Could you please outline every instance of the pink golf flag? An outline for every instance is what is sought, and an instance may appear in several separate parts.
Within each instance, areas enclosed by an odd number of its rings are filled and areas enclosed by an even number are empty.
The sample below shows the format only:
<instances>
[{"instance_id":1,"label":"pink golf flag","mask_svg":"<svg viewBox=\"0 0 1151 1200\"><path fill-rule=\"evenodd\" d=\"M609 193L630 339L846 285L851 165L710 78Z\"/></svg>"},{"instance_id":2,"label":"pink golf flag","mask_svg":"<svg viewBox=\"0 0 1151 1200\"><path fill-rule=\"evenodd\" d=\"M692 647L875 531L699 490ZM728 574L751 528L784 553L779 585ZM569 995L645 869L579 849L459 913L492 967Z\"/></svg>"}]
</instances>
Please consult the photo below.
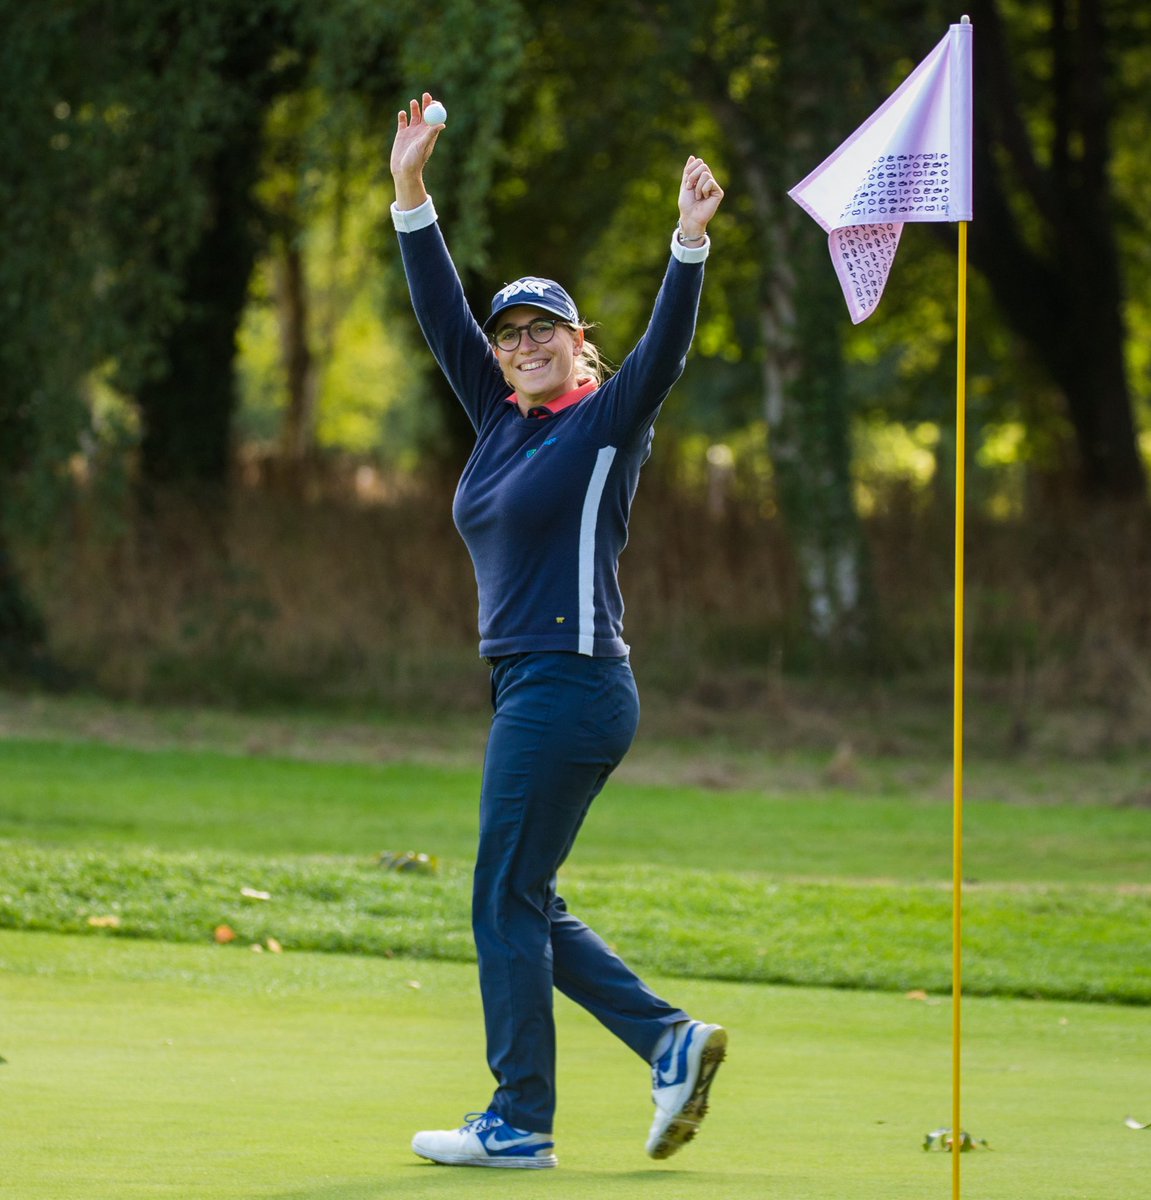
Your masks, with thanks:
<instances>
[{"instance_id":1,"label":"pink golf flag","mask_svg":"<svg viewBox=\"0 0 1151 1200\"><path fill-rule=\"evenodd\" d=\"M971 183L972 131L972 26L965 18L962 24L951 25L947 34L887 101L828 158L787 193L829 233L829 248L854 324L871 315L881 298L905 221L969 221L972 216Z\"/></svg>"}]
</instances>

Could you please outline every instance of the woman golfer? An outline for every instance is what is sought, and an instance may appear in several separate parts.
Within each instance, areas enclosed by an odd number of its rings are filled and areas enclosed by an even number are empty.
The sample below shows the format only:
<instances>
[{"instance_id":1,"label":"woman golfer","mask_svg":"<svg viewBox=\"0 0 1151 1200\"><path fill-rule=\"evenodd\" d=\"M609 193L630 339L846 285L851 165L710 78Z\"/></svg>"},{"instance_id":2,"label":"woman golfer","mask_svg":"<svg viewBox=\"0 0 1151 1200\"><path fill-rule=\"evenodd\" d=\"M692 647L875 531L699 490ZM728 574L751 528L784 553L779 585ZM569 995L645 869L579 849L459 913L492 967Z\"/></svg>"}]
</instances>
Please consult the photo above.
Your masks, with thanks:
<instances>
[{"instance_id":1,"label":"woman golfer","mask_svg":"<svg viewBox=\"0 0 1151 1200\"><path fill-rule=\"evenodd\" d=\"M554 281L528 276L500 288L482 325L470 311L423 182L423 169L444 126L425 120L428 93L400 114L390 162L397 196L392 211L414 309L432 352L475 428L477 439L454 496L454 519L473 559L479 594L480 655L490 664L494 712L483 770L478 853L474 876L473 920L490 1068L498 1085L485 1111L468 1115L462 1128L417 1133L411 1145L418 1155L443 1164L522 1168L554 1168L555 1058L553 987L583 1006L651 1066L656 1113L646 1148L652 1158L665 1159L693 1137L704 1114L714 1073L726 1054L726 1030L697 1021L653 993L596 934L571 914L556 891L556 872L567 857L590 805L630 746L638 723L639 703L624 641L617 567L641 467L648 457L659 408L683 370L694 329L709 241L705 231L724 194L705 162L692 156L684 167L670 261L647 331L613 376L606 380L571 296Z\"/></svg>"}]
</instances>

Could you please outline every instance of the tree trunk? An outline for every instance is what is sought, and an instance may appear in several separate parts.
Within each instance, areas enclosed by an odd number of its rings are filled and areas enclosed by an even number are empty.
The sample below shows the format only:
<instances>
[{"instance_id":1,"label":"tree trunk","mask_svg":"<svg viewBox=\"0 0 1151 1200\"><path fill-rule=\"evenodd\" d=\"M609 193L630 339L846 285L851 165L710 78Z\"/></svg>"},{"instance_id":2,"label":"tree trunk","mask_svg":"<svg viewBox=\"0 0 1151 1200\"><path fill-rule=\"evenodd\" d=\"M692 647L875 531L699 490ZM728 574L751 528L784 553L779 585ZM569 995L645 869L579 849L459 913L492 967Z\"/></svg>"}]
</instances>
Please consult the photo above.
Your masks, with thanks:
<instances>
[{"instance_id":1,"label":"tree trunk","mask_svg":"<svg viewBox=\"0 0 1151 1200\"><path fill-rule=\"evenodd\" d=\"M763 346L763 404L769 432L768 445L779 503L804 586L808 630L819 644L864 652L872 636L870 568L854 499L851 469L850 426L841 345L837 330L845 316L836 278L821 237L791 237L803 215L788 200L782 202L764 164L791 156L761 143L739 108L719 101L763 240L765 265L758 307Z\"/></svg>"},{"instance_id":2,"label":"tree trunk","mask_svg":"<svg viewBox=\"0 0 1151 1200\"><path fill-rule=\"evenodd\" d=\"M310 310L304 258L295 240L288 240L282 246L275 260L276 285L275 290L280 331L281 355L286 377L288 398L281 438L281 450L285 463L296 475L312 457L315 447L315 426L318 385L318 366L310 345Z\"/></svg>"},{"instance_id":3,"label":"tree trunk","mask_svg":"<svg viewBox=\"0 0 1151 1200\"><path fill-rule=\"evenodd\" d=\"M53 668L46 654L46 633L42 619L26 595L0 534L0 678L32 679L38 682L46 682L46 673Z\"/></svg>"},{"instance_id":4,"label":"tree trunk","mask_svg":"<svg viewBox=\"0 0 1151 1200\"><path fill-rule=\"evenodd\" d=\"M210 166L215 217L192 255L185 270L184 315L170 333L163 348L164 372L146 383L137 392L143 427L140 466L144 491L172 488L190 493L226 490L231 468L231 424L237 402L234 369L236 339L256 253L253 204L249 194L258 163L258 133L249 129L246 136L232 136Z\"/></svg>"},{"instance_id":5,"label":"tree trunk","mask_svg":"<svg viewBox=\"0 0 1151 1200\"><path fill-rule=\"evenodd\" d=\"M863 649L870 637L870 588L864 540L854 503L851 471L850 424L841 347L835 331L843 306L836 279L818 240L805 248L778 246L769 295L760 312L766 350L765 407L769 430L769 445L779 501L805 586L809 630L820 643L844 649ZM774 225L777 241L785 241L792 214L778 214ZM802 290L793 287L797 273L807 280Z\"/></svg>"},{"instance_id":6,"label":"tree trunk","mask_svg":"<svg viewBox=\"0 0 1151 1200\"><path fill-rule=\"evenodd\" d=\"M1083 491L1090 498L1100 500L1143 500L1146 496L1146 479L1139 447L1125 359L1127 332L1122 310L1122 288L1111 227L1098 224L1092 233L1091 225L1080 225L1082 240L1078 254L1067 254L1068 265L1059 294L1064 303L1059 323L1049 331L1047 343L1038 349L1064 394L1076 438Z\"/></svg>"}]
</instances>

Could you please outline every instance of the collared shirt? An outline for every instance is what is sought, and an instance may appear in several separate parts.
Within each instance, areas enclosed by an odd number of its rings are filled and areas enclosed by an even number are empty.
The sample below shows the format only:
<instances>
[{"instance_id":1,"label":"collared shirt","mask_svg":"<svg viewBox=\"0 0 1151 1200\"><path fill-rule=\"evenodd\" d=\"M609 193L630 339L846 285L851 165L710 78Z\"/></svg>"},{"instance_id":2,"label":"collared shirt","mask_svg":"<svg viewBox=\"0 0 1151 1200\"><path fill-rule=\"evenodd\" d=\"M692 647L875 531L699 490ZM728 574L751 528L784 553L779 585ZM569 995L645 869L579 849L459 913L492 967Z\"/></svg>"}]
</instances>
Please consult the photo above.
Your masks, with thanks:
<instances>
[{"instance_id":1,"label":"collared shirt","mask_svg":"<svg viewBox=\"0 0 1151 1200\"><path fill-rule=\"evenodd\" d=\"M534 406L527 411L526 416L533 419L546 419L578 403L598 388L599 384L594 380L590 380L572 390L543 405ZM518 404L517 394L513 393L506 397L506 403Z\"/></svg>"}]
</instances>

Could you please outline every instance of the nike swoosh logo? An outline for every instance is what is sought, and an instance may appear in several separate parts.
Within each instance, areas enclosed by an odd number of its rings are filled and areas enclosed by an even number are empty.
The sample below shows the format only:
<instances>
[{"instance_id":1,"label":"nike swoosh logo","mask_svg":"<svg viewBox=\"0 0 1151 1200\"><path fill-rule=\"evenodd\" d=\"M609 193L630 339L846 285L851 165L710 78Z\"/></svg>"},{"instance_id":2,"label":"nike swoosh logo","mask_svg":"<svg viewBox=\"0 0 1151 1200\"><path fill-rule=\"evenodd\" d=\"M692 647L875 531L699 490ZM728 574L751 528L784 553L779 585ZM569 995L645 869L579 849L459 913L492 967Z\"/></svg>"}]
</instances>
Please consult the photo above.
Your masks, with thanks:
<instances>
[{"instance_id":1,"label":"nike swoosh logo","mask_svg":"<svg viewBox=\"0 0 1151 1200\"><path fill-rule=\"evenodd\" d=\"M678 1071L673 1068L669 1071L666 1071L662 1068L657 1068L657 1076L661 1086L670 1086L674 1084L678 1081Z\"/></svg>"},{"instance_id":2,"label":"nike swoosh logo","mask_svg":"<svg viewBox=\"0 0 1151 1200\"><path fill-rule=\"evenodd\" d=\"M696 1031L691 1029L674 1055L671 1069L665 1069L657 1066L657 1077L661 1086L670 1086L685 1080L689 1049L692 1045L696 1036Z\"/></svg>"},{"instance_id":3,"label":"nike swoosh logo","mask_svg":"<svg viewBox=\"0 0 1151 1200\"><path fill-rule=\"evenodd\" d=\"M490 1141L493 1146L501 1150L516 1148L532 1144L535 1149L545 1148L544 1144L537 1141L535 1134L515 1135L508 1137L500 1137L498 1131L493 1131Z\"/></svg>"}]
</instances>

